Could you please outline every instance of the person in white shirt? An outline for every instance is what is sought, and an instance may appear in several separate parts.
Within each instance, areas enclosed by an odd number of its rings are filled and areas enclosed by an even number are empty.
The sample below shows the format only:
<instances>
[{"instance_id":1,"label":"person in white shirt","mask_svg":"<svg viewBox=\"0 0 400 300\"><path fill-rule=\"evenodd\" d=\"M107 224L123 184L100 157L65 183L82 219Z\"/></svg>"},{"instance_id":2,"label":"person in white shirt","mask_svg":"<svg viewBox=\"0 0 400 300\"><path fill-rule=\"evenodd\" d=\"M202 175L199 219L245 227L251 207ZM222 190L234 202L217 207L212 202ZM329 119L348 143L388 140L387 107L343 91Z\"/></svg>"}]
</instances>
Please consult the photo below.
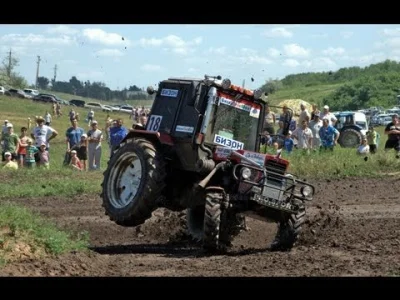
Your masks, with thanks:
<instances>
[{"instance_id":1,"label":"person in white shirt","mask_svg":"<svg viewBox=\"0 0 400 300\"><path fill-rule=\"evenodd\" d=\"M45 117L45 124L46 126L50 126L52 118L49 112L47 110L44 119Z\"/></svg>"},{"instance_id":2,"label":"person in white shirt","mask_svg":"<svg viewBox=\"0 0 400 300\"><path fill-rule=\"evenodd\" d=\"M297 144L297 148L307 150L308 153L312 148L312 144L313 134L310 128L308 128L308 122L305 120L303 120L301 126L302 127L298 127L292 132L292 137L296 138L298 142Z\"/></svg>"},{"instance_id":3,"label":"person in white shirt","mask_svg":"<svg viewBox=\"0 0 400 300\"><path fill-rule=\"evenodd\" d=\"M336 125L337 119L334 114L332 114L329 110L329 106L325 105L323 108L323 113L320 114L320 118L322 121L325 117L326 118L329 120L329 125L334 126Z\"/></svg>"},{"instance_id":4,"label":"person in white shirt","mask_svg":"<svg viewBox=\"0 0 400 300\"><path fill-rule=\"evenodd\" d=\"M36 118L36 120L37 126L32 129L31 136L35 141L35 146L39 148L42 144L43 142L46 146L46 151L49 151L49 144L50 140L54 139L58 134L58 132L53 128L44 124L45 123L45 119L41 116ZM36 153L35 155L35 160L37 164L38 166L40 162L40 158Z\"/></svg>"},{"instance_id":5,"label":"person in white shirt","mask_svg":"<svg viewBox=\"0 0 400 300\"><path fill-rule=\"evenodd\" d=\"M363 138L362 141L361 145L359 146L357 150L357 154L362 155L360 156L365 156L369 154L370 150L370 147L369 146L366 138Z\"/></svg>"},{"instance_id":6,"label":"person in white shirt","mask_svg":"<svg viewBox=\"0 0 400 300\"><path fill-rule=\"evenodd\" d=\"M89 170L99 170L100 166L102 151L101 143L103 139L103 135L102 131L98 129L98 123L95 119L91 123L92 129L88 131L87 136L88 134L88 150Z\"/></svg>"},{"instance_id":7,"label":"person in white shirt","mask_svg":"<svg viewBox=\"0 0 400 300\"><path fill-rule=\"evenodd\" d=\"M320 148L321 144L319 133L320 129L323 125L323 123L321 119L320 120L320 115L319 111L316 111L314 114L314 119L310 121L308 126L311 130L313 135L312 142L312 147L314 150L318 150Z\"/></svg>"}]
</instances>

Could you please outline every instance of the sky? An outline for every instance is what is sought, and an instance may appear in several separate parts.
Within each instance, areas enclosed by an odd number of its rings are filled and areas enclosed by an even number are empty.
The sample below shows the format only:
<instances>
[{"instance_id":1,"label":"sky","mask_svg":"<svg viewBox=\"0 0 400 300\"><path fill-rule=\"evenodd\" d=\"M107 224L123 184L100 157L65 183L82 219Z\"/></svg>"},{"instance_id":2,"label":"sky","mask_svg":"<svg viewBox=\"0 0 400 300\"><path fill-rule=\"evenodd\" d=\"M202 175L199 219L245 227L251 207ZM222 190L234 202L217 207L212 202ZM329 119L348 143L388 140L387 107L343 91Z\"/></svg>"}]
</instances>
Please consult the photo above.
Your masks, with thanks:
<instances>
[{"instance_id":1,"label":"sky","mask_svg":"<svg viewBox=\"0 0 400 300\"><path fill-rule=\"evenodd\" d=\"M67 81L74 75L80 80L101 81L114 90L136 85L141 88L157 84L161 81L170 77L190 77L203 78L205 74L229 78L233 84L242 85L244 79L246 88L254 89L259 87L271 78L280 79L287 75L306 72L333 71L343 67L358 66L362 67L388 59L400 61L400 25L309 25L305 24L271 25L130 25L55 25L0 25L0 60L7 56L9 51L19 59L19 65L15 70L27 79L29 84L34 84L36 76L37 56L41 57L39 75L51 79L54 75L54 66L57 65L57 80Z\"/></svg>"}]
</instances>

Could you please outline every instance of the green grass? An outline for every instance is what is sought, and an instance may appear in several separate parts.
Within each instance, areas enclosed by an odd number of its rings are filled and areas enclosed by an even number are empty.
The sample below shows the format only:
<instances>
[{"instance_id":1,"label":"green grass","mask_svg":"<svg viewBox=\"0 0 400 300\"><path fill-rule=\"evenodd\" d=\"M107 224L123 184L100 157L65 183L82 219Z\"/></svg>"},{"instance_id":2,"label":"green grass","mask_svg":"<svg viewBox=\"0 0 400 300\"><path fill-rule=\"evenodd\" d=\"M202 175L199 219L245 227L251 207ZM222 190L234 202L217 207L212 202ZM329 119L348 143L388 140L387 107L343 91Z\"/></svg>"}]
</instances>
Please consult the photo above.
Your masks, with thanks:
<instances>
[{"instance_id":1,"label":"green grass","mask_svg":"<svg viewBox=\"0 0 400 300\"><path fill-rule=\"evenodd\" d=\"M84 232L74 235L68 233L60 230L53 224L38 215L31 212L27 209L10 203L2 203L0 206L0 260L3 264L9 261L17 260L23 258L41 257L45 255L58 255L66 252L75 251L85 251L89 244L88 234Z\"/></svg>"},{"instance_id":2,"label":"green grass","mask_svg":"<svg viewBox=\"0 0 400 300\"><path fill-rule=\"evenodd\" d=\"M326 96L333 92L338 88L344 84L329 84L327 85L320 85L305 87L297 87L280 90L270 95L269 99L273 104L277 104L281 101L288 99L301 99L310 103L316 103L319 107L323 107L322 99Z\"/></svg>"}]
</instances>

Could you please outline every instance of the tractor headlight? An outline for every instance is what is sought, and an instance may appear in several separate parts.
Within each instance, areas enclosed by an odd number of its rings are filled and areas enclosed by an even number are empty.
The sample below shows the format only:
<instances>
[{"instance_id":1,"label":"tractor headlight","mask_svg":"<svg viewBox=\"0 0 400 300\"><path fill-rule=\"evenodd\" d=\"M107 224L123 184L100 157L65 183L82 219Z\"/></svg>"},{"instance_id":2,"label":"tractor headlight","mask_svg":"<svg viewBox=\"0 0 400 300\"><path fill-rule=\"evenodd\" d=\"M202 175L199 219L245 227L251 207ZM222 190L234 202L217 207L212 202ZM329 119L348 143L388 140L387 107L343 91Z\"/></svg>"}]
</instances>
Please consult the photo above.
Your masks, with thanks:
<instances>
[{"instance_id":1,"label":"tractor headlight","mask_svg":"<svg viewBox=\"0 0 400 300\"><path fill-rule=\"evenodd\" d=\"M223 89L229 89L231 86L231 80L227 78L225 78L222 82L221 86L222 86Z\"/></svg>"},{"instance_id":2,"label":"tractor headlight","mask_svg":"<svg viewBox=\"0 0 400 300\"><path fill-rule=\"evenodd\" d=\"M300 190L301 194L305 197L309 197L313 195L313 189L309 186L303 186Z\"/></svg>"},{"instance_id":3,"label":"tractor headlight","mask_svg":"<svg viewBox=\"0 0 400 300\"><path fill-rule=\"evenodd\" d=\"M241 174L242 178L246 180L250 178L251 174L252 173L250 169L246 167L245 167L241 170Z\"/></svg>"}]
</instances>

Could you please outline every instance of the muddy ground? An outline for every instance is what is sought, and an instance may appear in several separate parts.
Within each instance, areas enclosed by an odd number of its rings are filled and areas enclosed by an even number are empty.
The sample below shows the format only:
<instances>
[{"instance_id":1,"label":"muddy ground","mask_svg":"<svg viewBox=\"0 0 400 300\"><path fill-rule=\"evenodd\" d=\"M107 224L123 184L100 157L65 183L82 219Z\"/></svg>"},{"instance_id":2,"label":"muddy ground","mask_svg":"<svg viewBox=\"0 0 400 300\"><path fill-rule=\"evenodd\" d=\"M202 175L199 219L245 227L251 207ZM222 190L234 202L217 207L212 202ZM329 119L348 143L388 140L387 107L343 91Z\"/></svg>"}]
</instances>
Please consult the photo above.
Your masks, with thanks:
<instances>
[{"instance_id":1,"label":"muddy ground","mask_svg":"<svg viewBox=\"0 0 400 300\"><path fill-rule=\"evenodd\" d=\"M184 230L185 219L182 213L172 213L161 209L156 211L151 219L138 228L125 228L117 226L105 216L98 196L79 196L72 198L51 197L38 199L19 199L13 201L27 206L53 220L62 227L78 231L87 230L90 234L91 251L87 253L69 253L58 257L12 263L0 270L0 276L256 276L383 276L400 275L400 196L398 176L385 179L349 179L315 182L317 193L314 201L308 205L308 220L300 240L296 247L290 252L273 252L265 251L266 246L270 243L276 231L276 225L248 218L247 223L251 230L241 233L234 241L234 246L227 255L204 256L195 243L188 240Z\"/></svg>"}]
</instances>

